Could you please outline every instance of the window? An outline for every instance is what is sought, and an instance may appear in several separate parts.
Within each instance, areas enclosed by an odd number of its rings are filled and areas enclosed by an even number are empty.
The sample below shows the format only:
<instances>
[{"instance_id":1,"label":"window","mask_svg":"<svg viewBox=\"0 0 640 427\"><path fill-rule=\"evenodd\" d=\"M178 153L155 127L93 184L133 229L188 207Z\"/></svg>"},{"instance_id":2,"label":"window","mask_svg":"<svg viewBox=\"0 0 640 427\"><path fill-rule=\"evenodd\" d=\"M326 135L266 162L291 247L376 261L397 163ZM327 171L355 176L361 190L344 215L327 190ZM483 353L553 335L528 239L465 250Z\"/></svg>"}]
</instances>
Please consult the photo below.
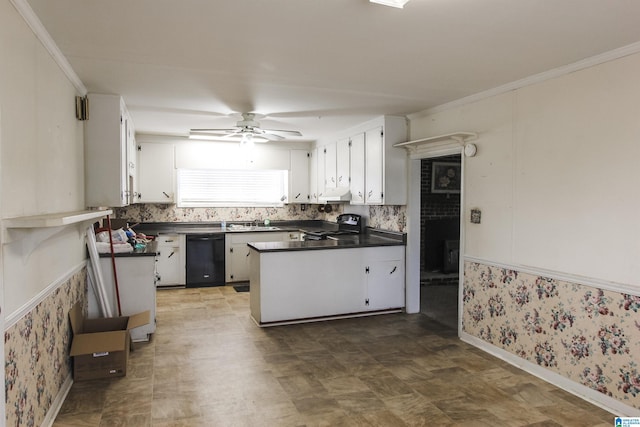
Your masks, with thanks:
<instances>
[{"instance_id":1,"label":"window","mask_svg":"<svg viewBox=\"0 0 640 427\"><path fill-rule=\"evenodd\" d=\"M283 206L288 194L288 171L284 170L210 170L178 169L177 174L177 207L256 206Z\"/></svg>"}]
</instances>

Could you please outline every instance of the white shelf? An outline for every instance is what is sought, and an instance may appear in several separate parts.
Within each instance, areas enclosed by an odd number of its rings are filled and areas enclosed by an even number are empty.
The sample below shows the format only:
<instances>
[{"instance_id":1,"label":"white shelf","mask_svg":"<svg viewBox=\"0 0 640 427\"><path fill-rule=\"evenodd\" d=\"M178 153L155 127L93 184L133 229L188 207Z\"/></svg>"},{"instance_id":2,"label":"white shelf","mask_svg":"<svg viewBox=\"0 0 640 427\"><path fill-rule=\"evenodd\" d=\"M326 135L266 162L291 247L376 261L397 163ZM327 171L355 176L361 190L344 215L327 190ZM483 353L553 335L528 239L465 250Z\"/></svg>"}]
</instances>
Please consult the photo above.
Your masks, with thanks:
<instances>
[{"instance_id":1,"label":"white shelf","mask_svg":"<svg viewBox=\"0 0 640 427\"><path fill-rule=\"evenodd\" d=\"M112 214L112 210L87 210L85 211L78 211L30 216L10 218L3 220L4 225L7 229L44 228L56 227L70 225L81 222L88 221L106 216Z\"/></svg>"},{"instance_id":2,"label":"white shelf","mask_svg":"<svg viewBox=\"0 0 640 427\"><path fill-rule=\"evenodd\" d=\"M113 210L87 210L83 211L78 211L40 215L9 218L2 220L3 236L2 242L6 244L11 243L18 244L22 253L23 257L28 258L33 251L46 240L66 230L71 226L75 225L79 226L105 216L112 214Z\"/></svg>"},{"instance_id":3,"label":"white shelf","mask_svg":"<svg viewBox=\"0 0 640 427\"><path fill-rule=\"evenodd\" d=\"M469 141L477 139L478 134L473 132L456 132L416 140L400 143L394 144L394 147L404 147L409 148L416 147L423 145L431 144L440 142L453 141L451 140L458 142L459 144L463 144Z\"/></svg>"}]
</instances>

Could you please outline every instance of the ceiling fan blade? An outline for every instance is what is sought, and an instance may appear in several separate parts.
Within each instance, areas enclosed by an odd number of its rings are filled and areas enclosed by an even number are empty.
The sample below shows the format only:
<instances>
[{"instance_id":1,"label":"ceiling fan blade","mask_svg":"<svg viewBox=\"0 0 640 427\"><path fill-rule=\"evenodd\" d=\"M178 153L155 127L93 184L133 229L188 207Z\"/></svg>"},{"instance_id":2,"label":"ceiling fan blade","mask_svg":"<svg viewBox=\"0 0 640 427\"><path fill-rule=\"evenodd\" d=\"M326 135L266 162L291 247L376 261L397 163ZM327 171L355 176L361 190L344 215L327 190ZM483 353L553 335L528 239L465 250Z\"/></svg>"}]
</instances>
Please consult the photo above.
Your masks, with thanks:
<instances>
[{"instance_id":1,"label":"ceiling fan blade","mask_svg":"<svg viewBox=\"0 0 640 427\"><path fill-rule=\"evenodd\" d=\"M262 129L266 132L275 132L288 134L294 136L302 136L301 132L297 131L289 130L269 129Z\"/></svg>"},{"instance_id":2,"label":"ceiling fan blade","mask_svg":"<svg viewBox=\"0 0 640 427\"><path fill-rule=\"evenodd\" d=\"M204 128L199 129L195 128L197 129L191 129L189 130L193 133L213 133L218 132L220 133L237 132L238 128L231 128L225 129L221 128L213 129L202 129Z\"/></svg>"},{"instance_id":3,"label":"ceiling fan blade","mask_svg":"<svg viewBox=\"0 0 640 427\"><path fill-rule=\"evenodd\" d=\"M236 132L230 132L226 134L221 136L221 139L225 139L235 137L241 136L243 134L239 131L234 131Z\"/></svg>"},{"instance_id":4,"label":"ceiling fan blade","mask_svg":"<svg viewBox=\"0 0 640 427\"><path fill-rule=\"evenodd\" d=\"M270 141L279 141L285 139L283 136L278 135L267 132L262 132L259 136L267 139Z\"/></svg>"}]
</instances>

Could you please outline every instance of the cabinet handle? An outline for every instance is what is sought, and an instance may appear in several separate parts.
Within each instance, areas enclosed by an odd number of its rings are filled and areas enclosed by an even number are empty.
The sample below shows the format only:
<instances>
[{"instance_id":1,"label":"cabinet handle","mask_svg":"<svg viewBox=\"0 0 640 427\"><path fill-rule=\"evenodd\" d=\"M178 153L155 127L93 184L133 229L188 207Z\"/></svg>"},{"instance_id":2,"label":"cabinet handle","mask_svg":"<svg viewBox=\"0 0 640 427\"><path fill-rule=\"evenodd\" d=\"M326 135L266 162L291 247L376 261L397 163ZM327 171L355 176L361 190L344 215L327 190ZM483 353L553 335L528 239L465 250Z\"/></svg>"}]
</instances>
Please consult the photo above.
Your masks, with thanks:
<instances>
[{"instance_id":1,"label":"cabinet handle","mask_svg":"<svg viewBox=\"0 0 640 427\"><path fill-rule=\"evenodd\" d=\"M246 255L246 257L249 257L250 253L249 251Z\"/></svg>"},{"instance_id":2,"label":"cabinet handle","mask_svg":"<svg viewBox=\"0 0 640 427\"><path fill-rule=\"evenodd\" d=\"M397 270L397 266L394 266L394 267L390 273L391 274L392 274Z\"/></svg>"},{"instance_id":3,"label":"cabinet handle","mask_svg":"<svg viewBox=\"0 0 640 427\"><path fill-rule=\"evenodd\" d=\"M372 191L373 190L369 191L368 196L371 197L372 195Z\"/></svg>"},{"instance_id":4,"label":"cabinet handle","mask_svg":"<svg viewBox=\"0 0 640 427\"><path fill-rule=\"evenodd\" d=\"M167 193L163 191L162 194L166 196L166 198L171 198Z\"/></svg>"},{"instance_id":5,"label":"cabinet handle","mask_svg":"<svg viewBox=\"0 0 640 427\"><path fill-rule=\"evenodd\" d=\"M301 195L301 193L298 193L295 197L295 199L298 199Z\"/></svg>"},{"instance_id":6,"label":"cabinet handle","mask_svg":"<svg viewBox=\"0 0 640 427\"><path fill-rule=\"evenodd\" d=\"M174 254L175 252L172 251L168 256L167 259L171 258Z\"/></svg>"}]
</instances>

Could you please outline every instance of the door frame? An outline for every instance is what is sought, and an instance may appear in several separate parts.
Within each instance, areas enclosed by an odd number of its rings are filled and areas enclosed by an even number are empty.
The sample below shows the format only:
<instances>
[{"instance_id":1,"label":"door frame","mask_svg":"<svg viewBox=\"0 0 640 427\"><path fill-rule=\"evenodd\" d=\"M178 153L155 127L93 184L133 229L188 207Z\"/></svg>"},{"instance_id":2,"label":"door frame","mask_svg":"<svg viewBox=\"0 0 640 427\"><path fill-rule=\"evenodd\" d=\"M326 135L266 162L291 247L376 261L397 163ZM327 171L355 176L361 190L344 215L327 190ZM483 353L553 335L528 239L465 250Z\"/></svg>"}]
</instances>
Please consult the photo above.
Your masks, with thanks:
<instances>
[{"instance_id":1,"label":"door frame","mask_svg":"<svg viewBox=\"0 0 640 427\"><path fill-rule=\"evenodd\" d=\"M460 155L461 161L460 217L460 245L459 268L458 297L458 337L462 331L463 286L464 282L465 226L466 213L465 200L465 180L466 158L463 145L456 141L443 145L439 145L435 150L430 150L424 145L418 153L409 154L407 222L406 273L407 282L405 307L407 313L420 313L420 262L421 256L420 233L421 221L420 214L421 208L420 204L421 188L421 159L431 159L453 155Z\"/></svg>"}]
</instances>

